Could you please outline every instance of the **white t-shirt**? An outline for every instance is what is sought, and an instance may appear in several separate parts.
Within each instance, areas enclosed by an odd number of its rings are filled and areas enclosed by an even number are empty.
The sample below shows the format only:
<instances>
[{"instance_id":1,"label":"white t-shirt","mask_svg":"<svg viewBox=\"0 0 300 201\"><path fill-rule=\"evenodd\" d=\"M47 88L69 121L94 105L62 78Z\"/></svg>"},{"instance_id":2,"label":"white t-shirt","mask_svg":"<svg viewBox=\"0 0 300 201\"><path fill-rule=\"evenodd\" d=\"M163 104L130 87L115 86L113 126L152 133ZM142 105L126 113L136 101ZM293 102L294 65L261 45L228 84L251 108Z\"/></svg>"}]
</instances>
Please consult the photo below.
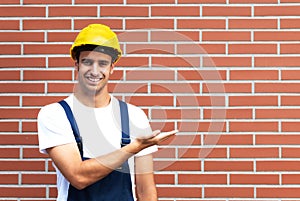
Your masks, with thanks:
<instances>
[{"instance_id":1,"label":"white t-shirt","mask_svg":"<svg viewBox=\"0 0 300 201\"><path fill-rule=\"evenodd\" d=\"M79 130L80 134L83 139L84 157L91 158L103 155L114 151L120 149L121 133L121 129L120 112L118 100L111 95L111 100L108 106L101 108L91 108L84 105L77 100L73 94L64 100L69 104L69 105L75 117ZM38 117L38 126L39 148L41 153L47 153L45 149L65 144L76 142L73 133L72 129L64 110L60 104L56 103L52 103L43 107L40 111ZM128 107L130 135L132 141L136 138L148 136L152 134L152 131L145 113L139 108L127 103ZM66 201L68 196L69 183L61 173L54 165L57 173L57 184L58 194L57 201ZM135 196L134 181L134 158L132 157L128 160L130 169L134 196ZM157 151L157 146L153 146L139 152L135 157L146 155Z\"/></svg>"}]
</instances>

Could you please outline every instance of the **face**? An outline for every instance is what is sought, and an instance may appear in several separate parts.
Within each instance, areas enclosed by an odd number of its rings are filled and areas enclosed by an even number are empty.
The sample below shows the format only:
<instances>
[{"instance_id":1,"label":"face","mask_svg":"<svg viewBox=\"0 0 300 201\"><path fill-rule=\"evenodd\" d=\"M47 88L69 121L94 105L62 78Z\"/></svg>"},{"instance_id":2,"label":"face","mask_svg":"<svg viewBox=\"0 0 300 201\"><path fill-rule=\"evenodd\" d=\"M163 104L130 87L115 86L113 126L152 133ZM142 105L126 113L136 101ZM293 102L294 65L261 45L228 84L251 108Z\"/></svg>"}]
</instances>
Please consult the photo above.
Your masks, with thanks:
<instances>
[{"instance_id":1,"label":"face","mask_svg":"<svg viewBox=\"0 0 300 201\"><path fill-rule=\"evenodd\" d=\"M109 77L110 73L111 75L113 71L112 57L108 55L103 53L92 51L82 51L80 54L79 61L77 61L75 65L78 69L78 79L79 89L86 95L96 95L104 91L102 90L107 90L107 84Z\"/></svg>"}]
</instances>

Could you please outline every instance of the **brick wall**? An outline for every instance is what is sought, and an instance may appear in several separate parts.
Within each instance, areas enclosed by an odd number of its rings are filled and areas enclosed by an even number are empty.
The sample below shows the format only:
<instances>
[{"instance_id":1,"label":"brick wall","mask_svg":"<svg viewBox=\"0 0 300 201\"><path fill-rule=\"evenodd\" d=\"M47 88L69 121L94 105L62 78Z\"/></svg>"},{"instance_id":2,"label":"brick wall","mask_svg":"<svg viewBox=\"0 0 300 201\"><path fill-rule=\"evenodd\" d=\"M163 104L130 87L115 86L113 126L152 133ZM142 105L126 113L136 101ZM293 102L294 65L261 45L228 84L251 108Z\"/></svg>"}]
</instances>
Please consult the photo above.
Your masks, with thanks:
<instances>
[{"instance_id":1,"label":"brick wall","mask_svg":"<svg viewBox=\"0 0 300 201\"><path fill-rule=\"evenodd\" d=\"M75 75L72 62L68 55L69 48L79 30L90 23L105 23L118 33L125 56L119 62L110 85L110 91L118 97L141 107L147 114L154 129L168 130L177 128L181 131L176 137L162 143L159 150L155 155L156 180L160 200L166 201L201 200L211 201L254 200L290 201L300 199L300 133L300 81L300 0L101 0L0 0L0 117L0 200L24 201L29 200L55 200L56 193L55 180L55 173L50 160L38 152L36 117L41 106L59 100L72 92Z\"/></svg>"}]
</instances>

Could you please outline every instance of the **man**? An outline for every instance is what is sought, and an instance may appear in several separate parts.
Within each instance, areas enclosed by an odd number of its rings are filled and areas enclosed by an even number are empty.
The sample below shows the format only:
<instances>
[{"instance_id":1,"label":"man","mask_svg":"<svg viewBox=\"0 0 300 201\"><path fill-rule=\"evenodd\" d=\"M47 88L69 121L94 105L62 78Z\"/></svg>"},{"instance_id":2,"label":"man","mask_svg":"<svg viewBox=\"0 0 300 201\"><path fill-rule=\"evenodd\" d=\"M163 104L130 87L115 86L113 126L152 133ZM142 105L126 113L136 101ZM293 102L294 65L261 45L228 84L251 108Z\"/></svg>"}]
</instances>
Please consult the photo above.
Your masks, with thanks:
<instances>
[{"instance_id":1,"label":"man","mask_svg":"<svg viewBox=\"0 0 300 201\"><path fill-rule=\"evenodd\" d=\"M49 155L54 164L57 174L58 201L124 201L138 200L145 201L157 200L156 190L153 175L152 153L156 151L158 143L175 134L176 131L161 133L157 131L152 132L146 116L141 109L130 104L126 104L119 110L123 104L108 92L108 80L114 69L115 64L121 56L121 51L116 34L107 26L100 24L91 24L83 29L78 35L70 49L70 53L78 73L78 81L75 85L74 92L61 103L52 103L42 108L38 116L38 130L40 151ZM128 114L128 131L124 131L123 126L127 124L123 114ZM68 105L72 112L66 110ZM72 114L75 119L75 124L72 120ZM74 133L79 132L78 136Z\"/></svg>"}]
</instances>

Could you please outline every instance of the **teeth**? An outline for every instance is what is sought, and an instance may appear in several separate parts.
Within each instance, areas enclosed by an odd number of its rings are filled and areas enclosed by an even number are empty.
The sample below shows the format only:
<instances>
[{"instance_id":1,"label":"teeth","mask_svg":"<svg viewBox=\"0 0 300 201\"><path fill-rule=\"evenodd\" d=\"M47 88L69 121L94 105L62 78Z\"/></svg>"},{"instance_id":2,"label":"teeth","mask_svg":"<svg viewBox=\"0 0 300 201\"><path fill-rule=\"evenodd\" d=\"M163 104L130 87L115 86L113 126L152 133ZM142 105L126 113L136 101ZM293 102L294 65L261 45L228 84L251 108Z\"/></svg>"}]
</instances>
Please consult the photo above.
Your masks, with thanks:
<instances>
[{"instance_id":1,"label":"teeth","mask_svg":"<svg viewBox=\"0 0 300 201\"><path fill-rule=\"evenodd\" d=\"M103 78L94 78L88 77L89 80L93 82L97 82L101 80Z\"/></svg>"}]
</instances>

